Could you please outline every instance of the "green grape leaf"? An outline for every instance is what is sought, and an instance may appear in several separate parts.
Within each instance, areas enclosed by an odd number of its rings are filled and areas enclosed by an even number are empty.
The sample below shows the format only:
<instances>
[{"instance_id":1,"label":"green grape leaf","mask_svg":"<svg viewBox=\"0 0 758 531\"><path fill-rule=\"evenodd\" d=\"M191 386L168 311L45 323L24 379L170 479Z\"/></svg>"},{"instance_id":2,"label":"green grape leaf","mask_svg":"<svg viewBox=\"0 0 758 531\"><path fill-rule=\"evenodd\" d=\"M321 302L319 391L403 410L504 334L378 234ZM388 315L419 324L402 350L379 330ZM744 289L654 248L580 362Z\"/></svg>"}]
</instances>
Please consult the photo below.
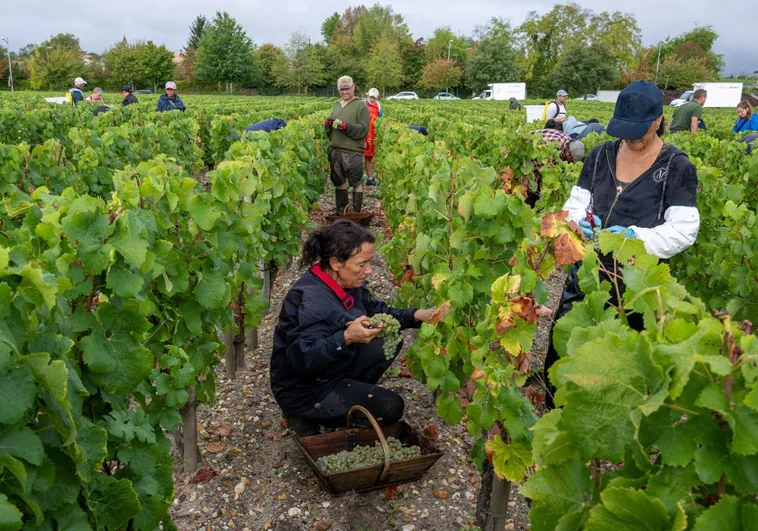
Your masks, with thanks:
<instances>
[{"instance_id":1,"label":"green grape leaf","mask_svg":"<svg viewBox=\"0 0 758 531\"><path fill-rule=\"evenodd\" d=\"M721 531L725 530L752 529L758 520L758 507L755 502L751 503L747 500L742 500L726 493L717 504L710 507L701 514L697 519L692 531Z\"/></svg>"},{"instance_id":2,"label":"green grape leaf","mask_svg":"<svg viewBox=\"0 0 758 531\"><path fill-rule=\"evenodd\" d=\"M137 217L130 212L126 212L118 217L114 224L116 228L110 242L114 249L122 255L126 263L136 268L141 267L145 261L149 245L147 237L147 231Z\"/></svg>"},{"instance_id":3,"label":"green grape leaf","mask_svg":"<svg viewBox=\"0 0 758 531\"><path fill-rule=\"evenodd\" d=\"M23 513L18 510L16 506L9 502L7 496L0 492L0 530L5 531L18 531L23 525L22 519Z\"/></svg>"},{"instance_id":4,"label":"green grape leaf","mask_svg":"<svg viewBox=\"0 0 758 531\"><path fill-rule=\"evenodd\" d=\"M86 498L87 502L95 517L98 530L125 529L130 519L136 515L140 509L137 493L133 488L132 482L127 479L119 479L102 474L96 474L90 484L90 490Z\"/></svg>"},{"instance_id":5,"label":"green grape leaf","mask_svg":"<svg viewBox=\"0 0 758 531\"><path fill-rule=\"evenodd\" d=\"M0 424L14 424L22 420L24 414L34 405L37 391L32 370L26 366L20 366L7 372L0 370L0 405Z\"/></svg>"},{"instance_id":6,"label":"green grape leaf","mask_svg":"<svg viewBox=\"0 0 758 531\"><path fill-rule=\"evenodd\" d=\"M88 421L79 421L83 424L80 425L76 435L76 443L78 450L76 469L79 476L85 481L89 481L94 474L98 471L107 455L107 448L108 434L105 429Z\"/></svg>"},{"instance_id":7,"label":"green grape leaf","mask_svg":"<svg viewBox=\"0 0 758 531\"><path fill-rule=\"evenodd\" d=\"M589 531L596 531L612 529L622 529L630 531L638 530L643 531L653 530L668 531L671 524L665 506L658 500L650 498L645 492L630 488L610 487L600 493L602 504L595 506L590 512L590 516L585 529Z\"/></svg>"},{"instance_id":8,"label":"green grape leaf","mask_svg":"<svg viewBox=\"0 0 758 531\"><path fill-rule=\"evenodd\" d=\"M533 500L529 515L531 524L534 529L555 529L559 521L566 515L570 513L585 511L589 508L588 501L594 488L590 478L589 470L581 461L570 461L554 467L540 468L526 481L521 490L522 495Z\"/></svg>"},{"instance_id":9,"label":"green grape leaf","mask_svg":"<svg viewBox=\"0 0 758 531\"><path fill-rule=\"evenodd\" d=\"M23 426L12 426L0 433L0 454L7 453L12 456L24 460L33 465L41 465L44 457L44 452L42 444L38 436L29 427Z\"/></svg>"},{"instance_id":10,"label":"green grape leaf","mask_svg":"<svg viewBox=\"0 0 758 531\"><path fill-rule=\"evenodd\" d=\"M131 271L126 264L119 262L115 263L109 268L106 279L106 286L113 291L116 295L127 298L133 298L142 290L144 283L144 279L139 275Z\"/></svg>"}]
</instances>

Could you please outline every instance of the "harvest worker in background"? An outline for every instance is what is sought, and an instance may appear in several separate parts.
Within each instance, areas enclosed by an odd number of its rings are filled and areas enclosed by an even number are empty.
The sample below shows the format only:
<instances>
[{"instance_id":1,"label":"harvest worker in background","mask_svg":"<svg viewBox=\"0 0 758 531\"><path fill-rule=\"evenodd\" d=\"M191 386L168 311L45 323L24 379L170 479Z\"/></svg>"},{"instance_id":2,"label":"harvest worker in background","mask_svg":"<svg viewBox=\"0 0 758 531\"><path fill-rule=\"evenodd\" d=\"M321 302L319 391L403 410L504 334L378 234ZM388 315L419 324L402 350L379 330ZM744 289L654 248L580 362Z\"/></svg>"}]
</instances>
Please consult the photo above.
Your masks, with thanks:
<instances>
[{"instance_id":1,"label":"harvest worker in background","mask_svg":"<svg viewBox=\"0 0 758 531\"><path fill-rule=\"evenodd\" d=\"M86 97L86 101L89 103L104 103L102 96L103 90L99 87L95 87L92 94Z\"/></svg>"},{"instance_id":2,"label":"harvest worker in background","mask_svg":"<svg viewBox=\"0 0 758 531\"><path fill-rule=\"evenodd\" d=\"M699 230L700 218L697 206L697 171L684 152L660 140L664 131L663 98L659 87L645 81L634 81L619 94L613 117L608 125L608 134L617 138L594 148L586 159L578 181L563 209L568 211L568 220L577 222L588 240L596 230L604 230L642 241L647 252L661 259L667 259L687 249L694 243ZM585 295L580 291L577 263L568 275L554 321L566 314L574 303L582 301ZM545 363L545 378L548 383L548 369L560 358L551 336ZM600 256L607 273L601 269L601 282L616 274L613 256ZM632 314L627 316L630 328L642 330L642 315ZM555 388L548 384L547 406L552 407ZM625 287L621 285L621 293L612 292L610 304L617 305Z\"/></svg>"},{"instance_id":3,"label":"harvest worker in background","mask_svg":"<svg viewBox=\"0 0 758 531\"><path fill-rule=\"evenodd\" d=\"M567 114L565 106L565 103L568 97L568 93L562 89L557 91L555 101L548 103L545 118L547 120L553 119L560 128L567 118Z\"/></svg>"},{"instance_id":4,"label":"harvest worker in background","mask_svg":"<svg viewBox=\"0 0 758 531\"><path fill-rule=\"evenodd\" d=\"M559 158L564 161L570 163L583 161L585 154L585 145L579 140L575 140L560 130L546 128L532 131L532 133L541 135L543 143L554 143L559 151ZM527 195L525 202L533 209L540 197L541 185L541 162L533 161L535 167L534 174L534 178L536 185L536 189L527 188Z\"/></svg>"},{"instance_id":5,"label":"harvest worker in background","mask_svg":"<svg viewBox=\"0 0 758 531\"><path fill-rule=\"evenodd\" d=\"M369 132L366 138L366 146L363 152L367 179L366 184L371 186L376 185L373 172L373 161L375 154L375 143L376 137L375 124L375 120L383 116L381 105L378 100L379 96L379 91L375 88L371 88L368 92L368 96L365 102L368 108L370 117L369 128Z\"/></svg>"},{"instance_id":6,"label":"harvest worker in background","mask_svg":"<svg viewBox=\"0 0 758 531\"><path fill-rule=\"evenodd\" d=\"M509 110L519 110L519 112L522 108L520 101L518 100L514 97L510 97L509 100L510 104L509 105Z\"/></svg>"},{"instance_id":7,"label":"harvest worker in background","mask_svg":"<svg viewBox=\"0 0 758 531\"><path fill-rule=\"evenodd\" d=\"M591 133L602 134L605 130L605 126L597 121L587 123L579 121L573 116L568 116L563 125L562 131L568 135L573 139L581 140Z\"/></svg>"},{"instance_id":8,"label":"harvest worker in background","mask_svg":"<svg viewBox=\"0 0 758 531\"><path fill-rule=\"evenodd\" d=\"M84 87L87 83L83 78L77 77L74 81L74 87L69 89L68 96L72 104L76 105L85 99L83 93Z\"/></svg>"},{"instance_id":9,"label":"harvest worker in background","mask_svg":"<svg viewBox=\"0 0 758 531\"><path fill-rule=\"evenodd\" d=\"M396 309L375 298L368 289L366 281L372 270L375 236L366 229L349 220L339 219L330 225L312 233L304 244L299 265L311 267L295 283L285 297L274 333L270 370L272 391L291 428L301 436L318 433L320 426L333 428L345 426L347 412L355 405L364 406L382 426L399 420L403 416L404 402L399 395L376 384L402 347L402 343L398 345L393 356L386 360L382 340L376 340L382 328L369 328L369 318L379 313L390 314L398 320L401 328L416 328L433 317L435 309ZM365 417L359 415L357 424L365 426Z\"/></svg>"},{"instance_id":10,"label":"harvest worker in background","mask_svg":"<svg viewBox=\"0 0 758 531\"><path fill-rule=\"evenodd\" d=\"M733 128L733 133L741 133L751 131L758 131L758 115L753 114L751 105L746 99L737 105L738 118Z\"/></svg>"},{"instance_id":11,"label":"harvest worker in background","mask_svg":"<svg viewBox=\"0 0 758 531\"><path fill-rule=\"evenodd\" d=\"M160 98L155 111L159 112L177 110L185 112L186 108L183 102L176 93L176 84L172 81L168 81L165 86L165 93Z\"/></svg>"},{"instance_id":12,"label":"harvest worker in background","mask_svg":"<svg viewBox=\"0 0 758 531\"><path fill-rule=\"evenodd\" d=\"M681 105L675 109L672 119L669 120L668 127L671 133L689 131L693 134L697 133L699 127L703 127L702 122L702 108L707 98L707 91L703 89L698 89L694 92L692 100Z\"/></svg>"},{"instance_id":13,"label":"harvest worker in background","mask_svg":"<svg viewBox=\"0 0 758 531\"><path fill-rule=\"evenodd\" d=\"M335 186L336 209L339 214L347 209L349 201L347 188L349 184L353 189L353 208L355 212L361 211L363 198L362 176L363 172L363 160L362 156L365 146L365 139L369 132L370 116L368 108L363 101L355 97L355 86L351 77L342 75L337 82L341 100L336 102L330 116L325 120L324 125L329 138L328 157L330 165L330 178Z\"/></svg>"},{"instance_id":14,"label":"harvest worker in background","mask_svg":"<svg viewBox=\"0 0 758 531\"><path fill-rule=\"evenodd\" d=\"M138 103L138 99L133 95L131 86L127 84L128 85L123 85L121 90L123 97L122 106L126 106Z\"/></svg>"},{"instance_id":15,"label":"harvest worker in background","mask_svg":"<svg viewBox=\"0 0 758 531\"><path fill-rule=\"evenodd\" d=\"M273 118L258 122L249 126L245 130L246 132L261 131L268 133L286 127L287 124L285 120L278 118Z\"/></svg>"}]
</instances>

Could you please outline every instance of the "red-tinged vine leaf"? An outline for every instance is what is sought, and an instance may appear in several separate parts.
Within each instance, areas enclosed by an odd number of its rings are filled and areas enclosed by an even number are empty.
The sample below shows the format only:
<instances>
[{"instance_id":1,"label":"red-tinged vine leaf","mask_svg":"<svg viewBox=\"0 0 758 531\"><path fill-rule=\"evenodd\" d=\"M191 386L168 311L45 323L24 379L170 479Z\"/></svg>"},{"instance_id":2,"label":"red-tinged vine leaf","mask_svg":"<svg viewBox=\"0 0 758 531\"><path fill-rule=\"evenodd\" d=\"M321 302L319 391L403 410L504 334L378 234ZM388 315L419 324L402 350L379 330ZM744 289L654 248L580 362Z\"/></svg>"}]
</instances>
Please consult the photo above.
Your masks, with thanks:
<instances>
[{"instance_id":1,"label":"red-tinged vine leaf","mask_svg":"<svg viewBox=\"0 0 758 531\"><path fill-rule=\"evenodd\" d=\"M448 491L442 489L434 488L433 487L432 492L435 497L439 499L448 499L450 495Z\"/></svg>"},{"instance_id":2,"label":"red-tinged vine leaf","mask_svg":"<svg viewBox=\"0 0 758 531\"><path fill-rule=\"evenodd\" d=\"M540 407L545 404L545 399L546 393L543 391L539 391L531 385L530 385L523 389L526 396L535 407Z\"/></svg>"},{"instance_id":3,"label":"red-tinged vine leaf","mask_svg":"<svg viewBox=\"0 0 758 531\"><path fill-rule=\"evenodd\" d=\"M406 369L401 369L399 376L403 378L412 378L412 374Z\"/></svg>"},{"instance_id":4,"label":"red-tinged vine leaf","mask_svg":"<svg viewBox=\"0 0 758 531\"><path fill-rule=\"evenodd\" d=\"M485 455L489 463L491 464L493 463L494 451L490 449L485 446Z\"/></svg>"},{"instance_id":5,"label":"red-tinged vine leaf","mask_svg":"<svg viewBox=\"0 0 758 531\"><path fill-rule=\"evenodd\" d=\"M265 421L264 421L260 423L261 430L262 429L268 429L270 426L271 428L271 422Z\"/></svg>"},{"instance_id":6,"label":"red-tinged vine leaf","mask_svg":"<svg viewBox=\"0 0 758 531\"><path fill-rule=\"evenodd\" d=\"M553 310L546 306L537 304L535 311L538 317L551 317L553 314Z\"/></svg>"},{"instance_id":7,"label":"red-tinged vine leaf","mask_svg":"<svg viewBox=\"0 0 758 531\"><path fill-rule=\"evenodd\" d=\"M232 310L235 310L239 308L239 303L235 300L233 301L232 301L230 305Z\"/></svg>"},{"instance_id":8,"label":"red-tinged vine leaf","mask_svg":"<svg viewBox=\"0 0 758 531\"><path fill-rule=\"evenodd\" d=\"M553 238L559 236L563 231L561 227L565 225L565 221L568 216L568 211L558 211L554 212L550 212L545 215L541 221L540 226L540 236Z\"/></svg>"},{"instance_id":9,"label":"red-tinged vine leaf","mask_svg":"<svg viewBox=\"0 0 758 531\"><path fill-rule=\"evenodd\" d=\"M210 481L216 474L213 470L201 468L202 469L198 469L191 480L191 483L194 484L202 483Z\"/></svg>"},{"instance_id":10,"label":"red-tinged vine leaf","mask_svg":"<svg viewBox=\"0 0 758 531\"><path fill-rule=\"evenodd\" d=\"M494 437L498 435L502 436L505 432L505 431L502 424L499 420L496 420L493 424L492 428L491 429L491 436Z\"/></svg>"},{"instance_id":11,"label":"red-tinged vine leaf","mask_svg":"<svg viewBox=\"0 0 758 531\"><path fill-rule=\"evenodd\" d=\"M510 301L511 310L522 319L525 321L535 323L537 322L536 303L532 297L521 296Z\"/></svg>"},{"instance_id":12,"label":"red-tinged vine leaf","mask_svg":"<svg viewBox=\"0 0 758 531\"><path fill-rule=\"evenodd\" d=\"M580 260L584 257L586 250L581 240L574 235L567 233L561 233L555 241L555 257L557 265L567 265L572 264Z\"/></svg>"},{"instance_id":13,"label":"red-tinged vine leaf","mask_svg":"<svg viewBox=\"0 0 758 531\"><path fill-rule=\"evenodd\" d=\"M438 432L437 427L432 424L428 424L425 429L424 427L423 433L429 438L434 441L436 441L438 437Z\"/></svg>"},{"instance_id":14,"label":"red-tinged vine leaf","mask_svg":"<svg viewBox=\"0 0 758 531\"><path fill-rule=\"evenodd\" d=\"M283 430L283 431L288 429L288 425L287 422L283 419L281 419L279 425L280 429Z\"/></svg>"},{"instance_id":15,"label":"red-tinged vine leaf","mask_svg":"<svg viewBox=\"0 0 758 531\"><path fill-rule=\"evenodd\" d=\"M468 380L464 388L466 393L466 395L470 400L473 399L475 393L477 389L477 383L471 380Z\"/></svg>"},{"instance_id":16,"label":"red-tinged vine leaf","mask_svg":"<svg viewBox=\"0 0 758 531\"><path fill-rule=\"evenodd\" d=\"M385 500L388 501L394 500L397 494L398 487L396 485L394 486L389 486L385 488Z\"/></svg>"},{"instance_id":17,"label":"red-tinged vine leaf","mask_svg":"<svg viewBox=\"0 0 758 531\"><path fill-rule=\"evenodd\" d=\"M475 367L472 372L470 378L470 379L475 381L476 380L485 379L487 378L487 374L482 370L477 367Z\"/></svg>"},{"instance_id":18,"label":"red-tinged vine leaf","mask_svg":"<svg viewBox=\"0 0 758 531\"><path fill-rule=\"evenodd\" d=\"M526 374L530 372L531 368L531 364L532 358L530 353L524 352L518 356L517 360L518 364L518 369L521 374Z\"/></svg>"},{"instance_id":19,"label":"red-tinged vine leaf","mask_svg":"<svg viewBox=\"0 0 758 531\"><path fill-rule=\"evenodd\" d=\"M218 453L224 450L225 446L224 442L218 441L212 441L206 448L206 450L210 453Z\"/></svg>"},{"instance_id":20,"label":"red-tinged vine leaf","mask_svg":"<svg viewBox=\"0 0 758 531\"><path fill-rule=\"evenodd\" d=\"M448 313L451 307L451 304L449 300L446 300L443 304L438 307L428 322L429 324L434 325L444 320L445 315Z\"/></svg>"},{"instance_id":21,"label":"red-tinged vine leaf","mask_svg":"<svg viewBox=\"0 0 758 531\"><path fill-rule=\"evenodd\" d=\"M438 355L445 356L449 353L448 352L446 348L442 347L439 349Z\"/></svg>"},{"instance_id":22,"label":"red-tinged vine leaf","mask_svg":"<svg viewBox=\"0 0 758 531\"><path fill-rule=\"evenodd\" d=\"M317 531L326 531L331 528L332 524L332 522L321 522L316 525L316 527Z\"/></svg>"}]
</instances>

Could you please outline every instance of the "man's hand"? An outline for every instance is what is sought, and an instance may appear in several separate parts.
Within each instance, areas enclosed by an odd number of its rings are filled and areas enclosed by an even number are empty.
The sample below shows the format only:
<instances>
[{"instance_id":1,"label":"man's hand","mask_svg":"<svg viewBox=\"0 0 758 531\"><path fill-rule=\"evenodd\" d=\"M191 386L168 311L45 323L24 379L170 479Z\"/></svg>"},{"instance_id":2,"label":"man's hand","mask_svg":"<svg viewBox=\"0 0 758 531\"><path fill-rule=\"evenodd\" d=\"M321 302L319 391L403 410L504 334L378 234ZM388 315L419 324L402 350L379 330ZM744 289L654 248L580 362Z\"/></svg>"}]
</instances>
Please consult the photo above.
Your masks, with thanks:
<instances>
[{"instance_id":1,"label":"man's hand","mask_svg":"<svg viewBox=\"0 0 758 531\"><path fill-rule=\"evenodd\" d=\"M436 306L435 308L421 309L415 311L414 316L414 320L422 322L428 322L430 320L437 310Z\"/></svg>"},{"instance_id":2,"label":"man's hand","mask_svg":"<svg viewBox=\"0 0 758 531\"><path fill-rule=\"evenodd\" d=\"M330 128L332 127L334 122L334 118L332 117L328 117L324 122L324 126L328 128Z\"/></svg>"},{"instance_id":3,"label":"man's hand","mask_svg":"<svg viewBox=\"0 0 758 531\"><path fill-rule=\"evenodd\" d=\"M365 315L347 323L347 327L344 333L345 342L349 345L354 343L367 344L378 336L381 331L381 326L374 328L369 328L370 323L370 319Z\"/></svg>"},{"instance_id":4,"label":"man's hand","mask_svg":"<svg viewBox=\"0 0 758 531\"><path fill-rule=\"evenodd\" d=\"M338 127L338 130L342 132L346 132L347 128L347 122L343 121L342 120Z\"/></svg>"}]
</instances>

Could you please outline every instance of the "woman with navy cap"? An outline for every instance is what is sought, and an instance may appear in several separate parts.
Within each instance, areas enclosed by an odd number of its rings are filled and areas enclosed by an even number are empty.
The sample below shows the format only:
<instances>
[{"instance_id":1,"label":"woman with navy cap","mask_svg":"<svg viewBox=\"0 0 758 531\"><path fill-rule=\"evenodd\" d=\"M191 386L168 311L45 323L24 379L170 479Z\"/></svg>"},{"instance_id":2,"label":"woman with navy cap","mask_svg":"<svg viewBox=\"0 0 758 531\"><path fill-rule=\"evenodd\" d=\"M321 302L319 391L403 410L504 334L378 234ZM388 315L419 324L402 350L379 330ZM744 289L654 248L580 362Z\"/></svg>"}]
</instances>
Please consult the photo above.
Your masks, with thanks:
<instances>
[{"instance_id":1,"label":"woman with navy cap","mask_svg":"<svg viewBox=\"0 0 758 531\"><path fill-rule=\"evenodd\" d=\"M577 222L587 238L591 238L595 228L641 240L647 252L665 260L685 250L693 244L698 233L700 220L697 204L697 171L685 153L661 140L664 129L662 93L656 85L645 81L635 81L620 93L607 133L619 139L607 142L593 149L585 161L579 179L564 207L569 213L568 219ZM559 307L554 317L555 321L569 311L574 303L583 300L584 295L579 288L576 265L568 276ZM545 378L549 368L558 358L551 339L545 363ZM631 316L629 326L642 328L641 316ZM603 257L606 267L613 272L614 264L612 257ZM552 396L547 402L552 406Z\"/></svg>"}]
</instances>

